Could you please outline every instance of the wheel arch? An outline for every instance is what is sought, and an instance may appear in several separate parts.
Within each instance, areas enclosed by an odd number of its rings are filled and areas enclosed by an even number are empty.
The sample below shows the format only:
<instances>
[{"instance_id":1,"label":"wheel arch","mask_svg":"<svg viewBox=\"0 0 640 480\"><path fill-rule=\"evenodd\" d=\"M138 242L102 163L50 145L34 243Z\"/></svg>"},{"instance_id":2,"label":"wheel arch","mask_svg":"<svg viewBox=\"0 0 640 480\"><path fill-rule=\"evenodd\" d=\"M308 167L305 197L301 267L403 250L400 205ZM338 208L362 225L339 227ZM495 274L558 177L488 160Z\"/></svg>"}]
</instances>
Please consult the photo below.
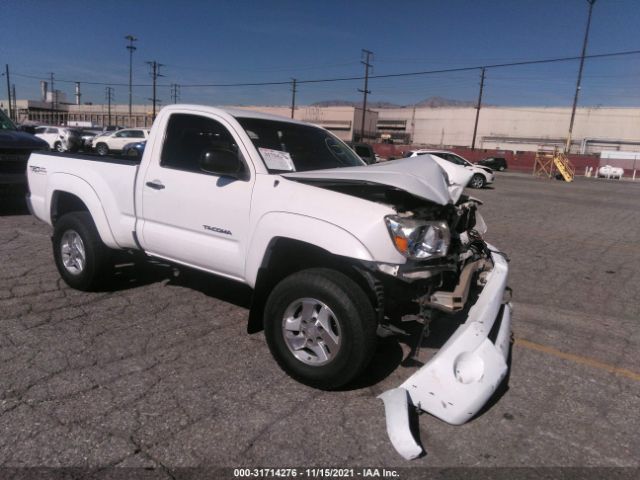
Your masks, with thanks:
<instances>
[{"instance_id":1,"label":"wheel arch","mask_svg":"<svg viewBox=\"0 0 640 480\"><path fill-rule=\"evenodd\" d=\"M373 308L378 312L383 312L381 290L375 284L375 279L362 269L357 259L337 255L317 245L297 239L281 236L272 238L267 247L257 272L247 330L250 334L263 330L263 312L266 301L271 291L281 280L294 273L313 268L326 268L340 272L356 282L362 289L372 303Z\"/></svg>"},{"instance_id":2,"label":"wheel arch","mask_svg":"<svg viewBox=\"0 0 640 480\"><path fill-rule=\"evenodd\" d=\"M88 211L91 215L103 243L109 247L118 249L118 245L112 232L102 205L97 194L87 182L77 176L59 173L51 175L48 185L49 192L47 196L50 200L50 204L48 208L50 219L50 224L54 227L57 220L65 214L75 211Z\"/></svg>"}]
</instances>

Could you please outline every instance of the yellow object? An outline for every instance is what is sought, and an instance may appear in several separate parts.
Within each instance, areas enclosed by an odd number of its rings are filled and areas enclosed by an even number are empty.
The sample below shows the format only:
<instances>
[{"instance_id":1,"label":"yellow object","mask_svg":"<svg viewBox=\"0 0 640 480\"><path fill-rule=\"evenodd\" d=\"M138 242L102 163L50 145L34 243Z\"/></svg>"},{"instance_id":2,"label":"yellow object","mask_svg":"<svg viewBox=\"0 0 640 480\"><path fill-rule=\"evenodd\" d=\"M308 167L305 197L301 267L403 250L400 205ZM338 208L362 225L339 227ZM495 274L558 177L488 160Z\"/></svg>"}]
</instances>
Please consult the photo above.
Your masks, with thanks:
<instances>
[{"instance_id":1,"label":"yellow object","mask_svg":"<svg viewBox=\"0 0 640 480\"><path fill-rule=\"evenodd\" d=\"M558 152L553 159L555 166L566 182L572 182L575 175L575 170L569 160L564 153Z\"/></svg>"},{"instance_id":2,"label":"yellow object","mask_svg":"<svg viewBox=\"0 0 640 480\"><path fill-rule=\"evenodd\" d=\"M566 155L556 149L551 150L549 149L540 148L536 154L533 174L537 176L545 176L552 179L555 175L555 171L557 171L567 183L573 181L575 174L575 170L573 166Z\"/></svg>"}]
</instances>

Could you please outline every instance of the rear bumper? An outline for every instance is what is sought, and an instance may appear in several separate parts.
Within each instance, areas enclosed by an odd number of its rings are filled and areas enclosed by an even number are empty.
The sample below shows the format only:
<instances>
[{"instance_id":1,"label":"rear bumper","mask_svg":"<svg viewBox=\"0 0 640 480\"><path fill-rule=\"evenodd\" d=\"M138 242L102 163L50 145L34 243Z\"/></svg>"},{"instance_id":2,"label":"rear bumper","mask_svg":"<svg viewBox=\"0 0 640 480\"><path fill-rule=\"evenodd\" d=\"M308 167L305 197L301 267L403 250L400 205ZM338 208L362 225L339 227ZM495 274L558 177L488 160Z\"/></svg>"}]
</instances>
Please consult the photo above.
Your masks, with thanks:
<instances>
[{"instance_id":1,"label":"rear bumper","mask_svg":"<svg viewBox=\"0 0 640 480\"><path fill-rule=\"evenodd\" d=\"M385 403L388 433L396 449L406 458L414 458L421 453L421 449L412 437L406 437L411 434L408 425L408 411L402 412L408 405L408 400L415 406L453 425L463 424L477 414L493 394L508 372L508 359L511 337L511 303L504 303L508 274L508 264L504 257L493 252L492 257L494 266L487 278L487 282L475 304L470 309L466 322L461 325L437 353L422 367L397 388L383 393L380 397Z\"/></svg>"}]
</instances>

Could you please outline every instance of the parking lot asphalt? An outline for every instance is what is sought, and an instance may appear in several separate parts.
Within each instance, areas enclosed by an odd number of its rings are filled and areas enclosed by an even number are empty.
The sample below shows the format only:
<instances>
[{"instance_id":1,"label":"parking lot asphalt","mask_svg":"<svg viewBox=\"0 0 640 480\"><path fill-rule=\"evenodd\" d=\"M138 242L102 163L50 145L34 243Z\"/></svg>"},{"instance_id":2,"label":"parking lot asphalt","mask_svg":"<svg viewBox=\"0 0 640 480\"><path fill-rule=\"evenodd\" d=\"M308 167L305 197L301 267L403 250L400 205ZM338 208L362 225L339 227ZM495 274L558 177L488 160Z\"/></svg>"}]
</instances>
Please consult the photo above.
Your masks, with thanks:
<instances>
[{"instance_id":1,"label":"parking lot asphalt","mask_svg":"<svg viewBox=\"0 0 640 480\"><path fill-rule=\"evenodd\" d=\"M408 463L399 457L387 438L383 405L375 396L398 385L417 368L401 364L409 349L395 338L382 340L369 372L359 383L339 392L322 392L300 385L283 374L271 358L262 334L246 334L250 292L242 286L210 277L147 262L122 267L110 291L89 294L69 289L59 278L52 259L48 227L27 214L19 200L2 199L0 211L0 466L139 466L167 468L187 466L442 466L640 466L640 242L639 184L579 178L573 184L521 175L498 175L494 188L470 192L485 202L482 212L489 227L487 239L509 254L514 308L514 341L510 380L481 414L463 426L454 427L426 414L419 417L420 435L427 455ZM438 321L423 353L426 359L442 341L447 325Z\"/></svg>"}]
</instances>

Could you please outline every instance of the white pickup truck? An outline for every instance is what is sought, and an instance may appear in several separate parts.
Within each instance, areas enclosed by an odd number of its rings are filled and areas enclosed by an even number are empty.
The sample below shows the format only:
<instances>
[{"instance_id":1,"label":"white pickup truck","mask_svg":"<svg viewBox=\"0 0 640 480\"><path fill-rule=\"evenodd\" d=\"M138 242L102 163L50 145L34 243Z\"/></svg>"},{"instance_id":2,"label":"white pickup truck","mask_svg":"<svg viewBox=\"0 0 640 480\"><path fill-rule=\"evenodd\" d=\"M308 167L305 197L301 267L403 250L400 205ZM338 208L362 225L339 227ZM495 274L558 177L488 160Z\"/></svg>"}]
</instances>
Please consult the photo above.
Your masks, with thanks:
<instances>
[{"instance_id":1,"label":"white pickup truck","mask_svg":"<svg viewBox=\"0 0 640 480\"><path fill-rule=\"evenodd\" d=\"M376 347L377 333L389 325L389 319L412 313L427 322L435 314L457 314L455 333L434 357L400 387L383 394L390 431L409 426L396 418L408 401L452 424L464 423L479 411L506 375L511 332L505 256L483 241L484 223L476 208L480 202L462 194L471 173L452 164L445 169L428 155L367 166L349 147L323 128L287 119L243 110L226 110L202 106L180 105L165 107L156 118L140 163L103 157L34 152L28 161L29 205L33 214L53 227L53 256L61 276L72 288L94 290L108 277L112 250L133 250L242 282L254 289L253 303L249 317L249 331L264 329L269 348L280 366L293 378L318 388L335 389L354 379L368 364ZM408 458L415 455L416 446L393 444Z\"/></svg>"}]
</instances>

